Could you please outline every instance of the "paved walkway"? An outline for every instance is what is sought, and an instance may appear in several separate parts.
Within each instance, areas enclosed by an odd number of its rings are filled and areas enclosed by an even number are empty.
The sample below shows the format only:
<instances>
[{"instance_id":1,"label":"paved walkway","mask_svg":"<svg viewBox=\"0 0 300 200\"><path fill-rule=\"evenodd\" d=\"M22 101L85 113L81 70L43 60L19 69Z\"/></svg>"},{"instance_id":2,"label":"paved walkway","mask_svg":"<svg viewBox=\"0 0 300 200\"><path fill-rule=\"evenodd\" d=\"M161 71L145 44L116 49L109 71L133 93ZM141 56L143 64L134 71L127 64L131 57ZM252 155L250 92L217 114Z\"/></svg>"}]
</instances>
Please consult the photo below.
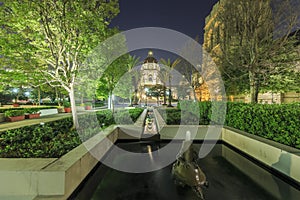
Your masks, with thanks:
<instances>
[{"instance_id":1,"label":"paved walkway","mask_svg":"<svg viewBox=\"0 0 300 200\"><path fill-rule=\"evenodd\" d=\"M26 119L21 121L13 122L1 122L0 125L0 132L2 131L19 128L22 127L37 124L44 123L46 122L58 120L64 118L71 116L71 113L58 113L60 114L55 114L41 117L36 119Z\"/></svg>"}]
</instances>

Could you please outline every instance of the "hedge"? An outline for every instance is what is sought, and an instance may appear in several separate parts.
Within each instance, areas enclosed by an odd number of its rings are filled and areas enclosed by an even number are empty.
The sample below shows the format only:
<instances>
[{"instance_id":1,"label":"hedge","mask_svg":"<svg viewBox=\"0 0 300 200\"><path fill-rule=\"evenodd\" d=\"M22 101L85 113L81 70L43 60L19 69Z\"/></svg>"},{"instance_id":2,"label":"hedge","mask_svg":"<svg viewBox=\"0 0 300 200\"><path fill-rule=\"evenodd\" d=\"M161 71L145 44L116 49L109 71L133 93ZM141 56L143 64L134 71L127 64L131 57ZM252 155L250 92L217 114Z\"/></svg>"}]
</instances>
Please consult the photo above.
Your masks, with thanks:
<instances>
[{"instance_id":1,"label":"hedge","mask_svg":"<svg viewBox=\"0 0 300 200\"><path fill-rule=\"evenodd\" d=\"M288 145L293 147L300 148L300 104L271 104L273 105L265 104L256 104L234 103L228 103L228 107L226 117L226 125L259 136L276 141L280 143Z\"/></svg>"},{"instance_id":2,"label":"hedge","mask_svg":"<svg viewBox=\"0 0 300 200\"><path fill-rule=\"evenodd\" d=\"M225 125L256 135L287 145L298 148L300 148L300 103L284 104L257 104L235 103L229 102L226 104L226 110L224 107L216 109L216 115L212 116L211 110L212 106L220 107L225 105L217 102L213 104L210 102L199 102L199 125L206 125L211 122L217 124L222 124L222 112L226 111ZM180 124L181 112L180 108L184 102L183 101L177 110L166 110L167 116L163 116L167 124ZM159 109L160 113L164 113L165 112Z\"/></svg>"},{"instance_id":3,"label":"hedge","mask_svg":"<svg viewBox=\"0 0 300 200\"><path fill-rule=\"evenodd\" d=\"M40 109L38 110L46 109L50 109L57 108L57 106L44 106L42 107L32 107L28 108L24 107L26 108L22 107L18 107L4 108L0 108L0 113L5 113L7 111L14 110L18 110L33 109Z\"/></svg>"},{"instance_id":4,"label":"hedge","mask_svg":"<svg viewBox=\"0 0 300 200\"><path fill-rule=\"evenodd\" d=\"M78 118L81 129L77 130L73 129L73 122L71 117L66 118L55 121L13 129L0 132L0 157L19 158L36 158L40 157L47 158L58 158L65 154L94 135L100 132L100 130L110 125L115 123L113 113L109 110L103 110L96 113L91 113L77 116ZM136 120L143 110L141 109L133 109L129 111L130 117ZM120 111L117 113L122 113L126 111Z\"/></svg>"}]
</instances>

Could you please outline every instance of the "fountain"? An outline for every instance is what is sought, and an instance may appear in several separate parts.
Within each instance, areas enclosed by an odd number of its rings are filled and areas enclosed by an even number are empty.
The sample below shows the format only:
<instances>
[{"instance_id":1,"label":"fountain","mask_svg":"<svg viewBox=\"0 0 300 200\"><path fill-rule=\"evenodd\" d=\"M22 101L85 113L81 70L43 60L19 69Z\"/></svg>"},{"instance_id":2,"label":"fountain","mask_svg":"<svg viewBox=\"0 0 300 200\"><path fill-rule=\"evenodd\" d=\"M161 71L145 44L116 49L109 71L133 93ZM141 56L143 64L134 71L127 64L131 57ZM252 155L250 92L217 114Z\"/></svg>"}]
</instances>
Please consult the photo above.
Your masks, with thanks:
<instances>
[{"instance_id":1,"label":"fountain","mask_svg":"<svg viewBox=\"0 0 300 200\"><path fill-rule=\"evenodd\" d=\"M142 153L148 154L149 158L144 161L159 166L163 164L158 158L162 156L162 149L168 145L173 155L167 155L173 158L174 162L158 170L145 173L131 173L119 171L104 165L100 161L96 168L68 200L87 200L92 199L115 200L125 199L136 200L140 199L149 200L157 199L160 200L193 200L206 199L221 200L244 199L283 199L296 200L300 199L300 190L277 176L251 160L224 142L220 141L205 158L199 159L197 154L202 146L202 141L191 141L191 133L186 132L186 137L184 141L174 141L171 143L167 140L160 140L160 136L157 129L155 117L153 111L149 109L144 123L144 127L141 141L120 141L116 143L116 147L112 147L112 151L116 148L121 148L127 152ZM124 165L124 161L128 158L125 152L122 154L113 154L111 161L118 165ZM207 176L209 179L209 189L203 190L208 185ZM179 149L179 153L175 156Z\"/></svg>"},{"instance_id":2,"label":"fountain","mask_svg":"<svg viewBox=\"0 0 300 200\"><path fill-rule=\"evenodd\" d=\"M206 180L206 176L201 169L198 163L197 162L198 156L196 152L193 147L193 143L190 139L190 133L189 130L186 134L186 139L182 143L182 145L180 151L177 156L176 161L173 165L172 170L172 174L175 184L179 185L183 187L188 186L192 188L194 190L198 197L204 200L204 197L202 189L203 186L208 187L208 181Z\"/></svg>"},{"instance_id":3,"label":"fountain","mask_svg":"<svg viewBox=\"0 0 300 200\"><path fill-rule=\"evenodd\" d=\"M160 140L160 136L158 132L155 118L154 113L152 109L149 109L147 112L146 118L145 120L143 132L142 136L142 140L145 141L158 141Z\"/></svg>"}]
</instances>

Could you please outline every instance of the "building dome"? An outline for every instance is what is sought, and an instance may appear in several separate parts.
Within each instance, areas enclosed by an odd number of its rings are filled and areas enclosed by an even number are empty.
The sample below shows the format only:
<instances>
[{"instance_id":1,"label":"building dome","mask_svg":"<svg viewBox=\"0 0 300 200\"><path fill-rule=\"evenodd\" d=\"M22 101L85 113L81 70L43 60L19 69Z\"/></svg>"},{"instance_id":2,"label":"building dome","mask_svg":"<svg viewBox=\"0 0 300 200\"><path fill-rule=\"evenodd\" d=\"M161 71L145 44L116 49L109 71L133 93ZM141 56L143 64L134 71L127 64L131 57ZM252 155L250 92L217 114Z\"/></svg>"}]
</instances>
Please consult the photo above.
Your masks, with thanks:
<instances>
[{"instance_id":1,"label":"building dome","mask_svg":"<svg viewBox=\"0 0 300 200\"><path fill-rule=\"evenodd\" d=\"M153 57L153 53L154 52L150 51L149 50L147 58L144 60L144 63L158 63L157 60Z\"/></svg>"}]
</instances>

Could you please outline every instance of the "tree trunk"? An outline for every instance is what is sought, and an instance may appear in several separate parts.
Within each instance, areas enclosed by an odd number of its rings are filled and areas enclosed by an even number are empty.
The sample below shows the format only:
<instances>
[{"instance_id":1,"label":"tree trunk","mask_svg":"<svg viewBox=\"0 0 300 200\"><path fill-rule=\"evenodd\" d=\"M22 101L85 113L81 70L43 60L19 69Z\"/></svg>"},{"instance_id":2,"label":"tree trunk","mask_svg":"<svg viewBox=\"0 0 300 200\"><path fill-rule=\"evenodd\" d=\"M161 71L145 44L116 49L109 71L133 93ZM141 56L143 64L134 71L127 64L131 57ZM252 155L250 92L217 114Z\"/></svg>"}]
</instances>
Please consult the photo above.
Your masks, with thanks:
<instances>
[{"instance_id":1,"label":"tree trunk","mask_svg":"<svg viewBox=\"0 0 300 200\"><path fill-rule=\"evenodd\" d=\"M250 103L258 103L258 99L259 85L256 75L256 74L250 71L249 70L249 74L250 88Z\"/></svg>"},{"instance_id":2,"label":"tree trunk","mask_svg":"<svg viewBox=\"0 0 300 200\"><path fill-rule=\"evenodd\" d=\"M108 108L112 110L113 113L114 111L114 106L113 101L112 92L109 93L108 104Z\"/></svg>"},{"instance_id":3,"label":"tree trunk","mask_svg":"<svg viewBox=\"0 0 300 200\"><path fill-rule=\"evenodd\" d=\"M132 105L132 96L130 95L130 97L129 97L129 106L134 106ZM130 93L131 94L131 93Z\"/></svg>"},{"instance_id":4,"label":"tree trunk","mask_svg":"<svg viewBox=\"0 0 300 200\"><path fill-rule=\"evenodd\" d=\"M171 89L171 76L169 76L169 96L168 103L168 107L172 107L172 103L171 105L172 102L172 98Z\"/></svg>"},{"instance_id":5,"label":"tree trunk","mask_svg":"<svg viewBox=\"0 0 300 200\"><path fill-rule=\"evenodd\" d=\"M60 105L59 104L58 95L58 91L56 86L55 88L55 100L57 101L58 105L59 107Z\"/></svg>"},{"instance_id":6,"label":"tree trunk","mask_svg":"<svg viewBox=\"0 0 300 200\"><path fill-rule=\"evenodd\" d=\"M77 116L76 104L75 102L74 89L73 85L71 85L69 95L71 106L73 120L73 124L77 130L79 128L79 124Z\"/></svg>"},{"instance_id":7,"label":"tree trunk","mask_svg":"<svg viewBox=\"0 0 300 200\"><path fill-rule=\"evenodd\" d=\"M40 105L41 101L41 95L40 86L38 86L38 104L40 107L41 103Z\"/></svg>"},{"instance_id":8,"label":"tree trunk","mask_svg":"<svg viewBox=\"0 0 300 200\"><path fill-rule=\"evenodd\" d=\"M137 99L137 95L138 89L136 88L135 87L134 91L133 104L136 105L138 104Z\"/></svg>"},{"instance_id":9,"label":"tree trunk","mask_svg":"<svg viewBox=\"0 0 300 200\"><path fill-rule=\"evenodd\" d=\"M168 105L170 107L172 107L172 103L171 105L172 99L171 88L169 88L169 92Z\"/></svg>"},{"instance_id":10,"label":"tree trunk","mask_svg":"<svg viewBox=\"0 0 300 200\"><path fill-rule=\"evenodd\" d=\"M164 84L163 88L164 86L163 91L163 95L164 93L163 100L163 105L166 105L166 86Z\"/></svg>"}]
</instances>

